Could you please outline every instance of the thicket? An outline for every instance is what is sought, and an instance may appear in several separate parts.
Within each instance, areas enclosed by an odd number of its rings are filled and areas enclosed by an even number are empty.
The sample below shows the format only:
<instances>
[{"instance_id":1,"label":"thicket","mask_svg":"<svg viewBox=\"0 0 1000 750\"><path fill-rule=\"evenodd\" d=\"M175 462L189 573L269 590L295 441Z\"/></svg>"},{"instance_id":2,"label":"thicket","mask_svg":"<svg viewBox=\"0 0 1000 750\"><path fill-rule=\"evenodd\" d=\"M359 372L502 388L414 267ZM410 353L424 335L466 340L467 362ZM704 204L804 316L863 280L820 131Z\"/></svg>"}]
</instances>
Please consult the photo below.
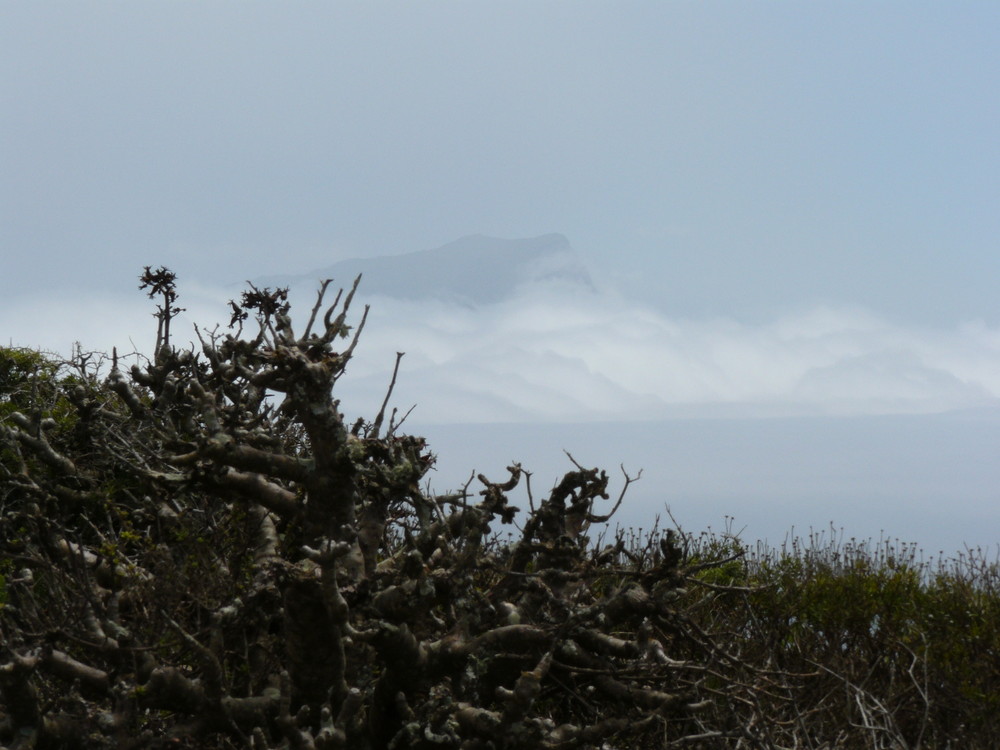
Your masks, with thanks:
<instances>
[{"instance_id":1,"label":"thicket","mask_svg":"<svg viewBox=\"0 0 1000 750\"><path fill-rule=\"evenodd\" d=\"M0 348L0 741L5 747L430 748L843 748L992 747L1000 729L1000 604L998 567L979 553L931 566L906 544L796 543L782 549L748 548L732 536L691 536L671 529L644 534L600 532L636 478L569 463L564 478L540 495L520 464L443 495L423 485L435 458L422 438L406 434L390 402L395 375L379 412L370 419L344 417L335 388L358 344L366 316L349 321L356 285L327 303L325 282L302 328L293 327L286 291L251 288L232 304L229 326L197 331L198 349L177 349L170 328L179 310L173 273L148 267L140 280L156 306L157 337L151 358L79 353L66 363L31 350Z\"/></svg>"}]
</instances>

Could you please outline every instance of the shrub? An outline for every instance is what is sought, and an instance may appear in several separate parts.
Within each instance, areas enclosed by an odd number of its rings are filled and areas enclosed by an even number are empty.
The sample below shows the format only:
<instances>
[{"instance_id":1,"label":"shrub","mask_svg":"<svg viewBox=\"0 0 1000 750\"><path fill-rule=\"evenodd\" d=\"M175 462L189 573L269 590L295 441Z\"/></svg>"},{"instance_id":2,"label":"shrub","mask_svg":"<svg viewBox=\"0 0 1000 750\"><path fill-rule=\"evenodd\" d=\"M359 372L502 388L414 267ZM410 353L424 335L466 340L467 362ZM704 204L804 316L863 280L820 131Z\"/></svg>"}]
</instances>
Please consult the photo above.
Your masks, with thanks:
<instances>
[{"instance_id":1,"label":"shrub","mask_svg":"<svg viewBox=\"0 0 1000 750\"><path fill-rule=\"evenodd\" d=\"M150 360L78 353L67 363L24 349L0 349L0 742L9 747L460 748L464 750L555 748L989 747L997 734L998 568L975 554L931 569L908 546L794 542L790 550L748 549L732 535L694 537L673 530L588 536L614 514L634 478L626 474L614 503L607 472L575 463L546 495L536 498L520 464L447 494L430 495L421 485L435 458L422 438L404 433L397 411L389 409L395 376L375 418L347 421L335 394L366 322L348 323L357 282L327 305L325 282L302 330L293 326L286 291L250 288L232 307L228 329L197 330L200 348L180 351L171 344L171 323L179 310L173 273L147 267L140 281L157 303L157 342Z\"/></svg>"},{"instance_id":2,"label":"shrub","mask_svg":"<svg viewBox=\"0 0 1000 750\"><path fill-rule=\"evenodd\" d=\"M231 305L230 329L198 330L199 350L175 349L170 326L178 311L174 274L147 267L141 284L157 302L157 342L151 358L126 369L117 354L77 356L65 366L23 349L4 351L0 475L0 558L5 566L6 602L0 611L3 650L1 741L48 746L155 746L166 741L218 747L483 748L591 747L609 743L653 746L701 734L711 738L755 736L735 715L712 727L711 704L748 688L736 680L706 689L705 662L716 658L711 638L685 636L682 561L666 541L641 559L627 557L623 542L600 551L588 543L587 527L608 520L609 476L575 464L549 494L520 515L509 499L526 475L515 463L501 482L479 475L479 489L429 497L420 484L435 459L422 438L405 434L387 402L373 419L347 422L334 395L366 321L347 323L356 285L326 306L324 283L303 330L293 327L285 290L251 289ZM501 542L504 526L516 534Z\"/></svg>"}]
</instances>

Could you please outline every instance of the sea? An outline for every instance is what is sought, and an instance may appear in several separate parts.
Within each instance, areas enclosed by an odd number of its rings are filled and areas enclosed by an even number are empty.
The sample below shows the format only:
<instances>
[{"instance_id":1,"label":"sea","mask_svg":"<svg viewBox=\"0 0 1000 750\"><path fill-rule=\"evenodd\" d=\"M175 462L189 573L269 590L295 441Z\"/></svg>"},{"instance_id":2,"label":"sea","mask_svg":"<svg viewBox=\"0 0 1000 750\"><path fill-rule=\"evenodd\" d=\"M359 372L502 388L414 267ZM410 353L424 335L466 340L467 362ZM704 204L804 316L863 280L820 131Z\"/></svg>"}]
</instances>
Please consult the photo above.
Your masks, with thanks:
<instances>
[{"instance_id":1,"label":"sea","mask_svg":"<svg viewBox=\"0 0 1000 750\"><path fill-rule=\"evenodd\" d=\"M706 531L734 534L749 545L761 543L774 547L818 535L818 539L914 545L931 559L975 552L979 558L997 558L1000 541L1000 409L985 408L937 414L872 416L744 418L685 418L651 421L568 423L406 424L407 431L424 435L438 460L428 479L431 491L445 492L467 485L473 494L483 487L474 476L481 473L493 482L507 478L506 467L516 461L529 473L532 498L537 503L575 462L608 471L612 497L594 510L607 512L623 488L627 495L611 524L634 530L676 525L694 536ZM511 495L513 504L527 508L526 482Z\"/></svg>"}]
</instances>

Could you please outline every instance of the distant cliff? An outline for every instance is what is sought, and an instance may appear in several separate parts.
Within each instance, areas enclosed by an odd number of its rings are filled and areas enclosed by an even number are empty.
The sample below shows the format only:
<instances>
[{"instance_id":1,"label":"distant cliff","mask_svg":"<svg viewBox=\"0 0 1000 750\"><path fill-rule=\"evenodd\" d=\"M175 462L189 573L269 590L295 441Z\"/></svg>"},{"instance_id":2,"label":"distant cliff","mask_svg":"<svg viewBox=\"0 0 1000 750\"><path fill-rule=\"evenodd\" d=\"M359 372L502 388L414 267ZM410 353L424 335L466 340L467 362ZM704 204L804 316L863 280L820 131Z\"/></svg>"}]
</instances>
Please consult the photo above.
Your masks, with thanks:
<instances>
[{"instance_id":1,"label":"distant cliff","mask_svg":"<svg viewBox=\"0 0 1000 750\"><path fill-rule=\"evenodd\" d=\"M592 278L564 235L547 234L538 237L522 239L503 239L477 235L468 236L437 248L397 255L344 260L307 274L264 278L254 282L259 285L286 286L332 277L338 285L346 285L359 274L364 275L361 291L364 295L383 295L401 299L422 299L431 298L475 305L495 303L508 297L521 285L536 282L560 282L593 289Z\"/></svg>"}]
</instances>

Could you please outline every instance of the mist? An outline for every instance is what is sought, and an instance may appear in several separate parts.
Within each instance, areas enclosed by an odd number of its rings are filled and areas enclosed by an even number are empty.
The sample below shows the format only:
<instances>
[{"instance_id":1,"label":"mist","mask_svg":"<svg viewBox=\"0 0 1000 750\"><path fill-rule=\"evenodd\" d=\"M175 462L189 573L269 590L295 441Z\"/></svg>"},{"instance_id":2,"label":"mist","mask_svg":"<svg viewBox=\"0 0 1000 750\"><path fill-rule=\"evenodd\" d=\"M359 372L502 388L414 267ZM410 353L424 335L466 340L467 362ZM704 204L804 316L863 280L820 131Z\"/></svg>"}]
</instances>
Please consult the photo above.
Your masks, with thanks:
<instances>
[{"instance_id":1,"label":"mist","mask_svg":"<svg viewBox=\"0 0 1000 750\"><path fill-rule=\"evenodd\" d=\"M620 294L556 282L521 285L513 296L481 307L435 299L402 300L358 292L356 314L370 304L364 335L341 386L345 402L361 408L378 404L392 373L396 352L404 352L395 398L398 404L413 405L424 423L655 420L665 418L925 414L993 406L1000 401L1000 330L974 320L947 329L896 325L872 312L856 308L817 307L757 324L725 318L677 318L635 302ZM32 296L0 309L0 326L12 344L40 347L67 356L77 343L85 350L148 352L154 334L153 303L138 291L111 296ZM217 288L180 281L182 313L174 328L179 346L196 342L195 323L205 331L228 321L227 300L239 297L239 285ZM315 299L316 285L304 283L292 288L293 309L303 321Z\"/></svg>"}]
</instances>

